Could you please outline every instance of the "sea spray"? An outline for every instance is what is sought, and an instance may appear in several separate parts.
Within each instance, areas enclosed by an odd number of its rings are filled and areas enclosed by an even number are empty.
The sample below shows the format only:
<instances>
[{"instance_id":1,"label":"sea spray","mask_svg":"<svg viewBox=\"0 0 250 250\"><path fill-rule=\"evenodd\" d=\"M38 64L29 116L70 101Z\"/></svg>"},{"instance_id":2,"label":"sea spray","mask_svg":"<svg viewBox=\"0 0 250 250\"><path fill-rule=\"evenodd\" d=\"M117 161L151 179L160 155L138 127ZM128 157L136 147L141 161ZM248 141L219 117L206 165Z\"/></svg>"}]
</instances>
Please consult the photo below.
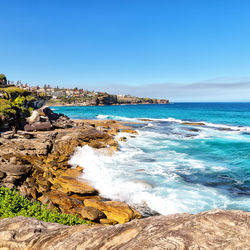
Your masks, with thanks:
<instances>
[{"instance_id":1,"label":"sea spray","mask_svg":"<svg viewBox=\"0 0 250 250\"><path fill-rule=\"evenodd\" d=\"M181 212L195 213L213 208L250 210L250 184L249 180L250 172L249 164L250 160L250 103L196 103L192 104L179 103L171 105L110 106L94 107L57 107L61 112L66 113L72 118L109 119L127 122L139 132L134 139L128 134L118 135L127 137L127 142L120 142L120 151L110 156L104 155L103 151L83 148L77 150L72 160L85 168L84 178L89 175L88 179L105 197L125 201L131 204L147 205L163 214ZM203 123L203 125L182 124L186 123Z\"/></svg>"},{"instance_id":2,"label":"sea spray","mask_svg":"<svg viewBox=\"0 0 250 250\"><path fill-rule=\"evenodd\" d=\"M155 132L139 131L139 135L135 138L130 138L128 133L120 133L120 137L127 136L128 140L120 143L120 151L113 154L112 156L105 154L103 150L94 149L88 146L81 148L77 148L75 153L71 159L69 164L84 166L84 172L83 177L90 181L93 186L100 191L101 195L107 198L123 201L140 208L143 213L143 207L149 206L153 210L163 214L167 214L183 212L195 213L215 208L236 208L241 207L246 209L249 203L249 199L239 198L235 199L226 193L206 185L194 179L190 183L187 177L193 174L210 172L214 173L227 170L226 167L207 164L201 160L193 159L183 152L177 152L172 148L177 148L181 146L181 142L169 140L168 136L163 137ZM198 174L197 178L201 178Z\"/></svg>"}]
</instances>

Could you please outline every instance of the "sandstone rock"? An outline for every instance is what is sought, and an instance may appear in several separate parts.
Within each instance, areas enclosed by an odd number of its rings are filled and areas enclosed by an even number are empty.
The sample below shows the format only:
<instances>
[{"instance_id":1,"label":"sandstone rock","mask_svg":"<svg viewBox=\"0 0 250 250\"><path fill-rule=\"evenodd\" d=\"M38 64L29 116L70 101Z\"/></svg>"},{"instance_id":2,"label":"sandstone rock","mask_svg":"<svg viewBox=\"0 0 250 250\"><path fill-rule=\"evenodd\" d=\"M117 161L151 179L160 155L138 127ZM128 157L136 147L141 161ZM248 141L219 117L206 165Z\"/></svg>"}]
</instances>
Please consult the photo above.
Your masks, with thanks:
<instances>
[{"instance_id":1,"label":"sandstone rock","mask_svg":"<svg viewBox=\"0 0 250 250\"><path fill-rule=\"evenodd\" d=\"M18 165L4 164L0 164L0 171L10 175L20 175L27 174L30 170L31 166L29 165Z\"/></svg>"},{"instance_id":2,"label":"sandstone rock","mask_svg":"<svg viewBox=\"0 0 250 250\"><path fill-rule=\"evenodd\" d=\"M58 191L53 190L51 191L46 193L42 196L37 199L42 202L44 204L49 204L49 202L53 202L51 203L57 206L58 206L63 213L78 214L79 214L78 210L84 207L82 203L82 202L70 197L63 193Z\"/></svg>"},{"instance_id":3,"label":"sandstone rock","mask_svg":"<svg viewBox=\"0 0 250 250\"><path fill-rule=\"evenodd\" d=\"M184 122L180 124L185 125L198 126L204 126L205 124L204 123L196 122Z\"/></svg>"},{"instance_id":4,"label":"sandstone rock","mask_svg":"<svg viewBox=\"0 0 250 250\"><path fill-rule=\"evenodd\" d=\"M113 225L117 224L117 221L109 219L107 219L103 218L105 219L100 219L100 224L109 225Z\"/></svg>"},{"instance_id":5,"label":"sandstone rock","mask_svg":"<svg viewBox=\"0 0 250 250\"><path fill-rule=\"evenodd\" d=\"M1 134L1 136L2 138L7 139L13 139L15 134L14 133L13 131L8 131Z\"/></svg>"},{"instance_id":6,"label":"sandstone rock","mask_svg":"<svg viewBox=\"0 0 250 250\"><path fill-rule=\"evenodd\" d=\"M129 129L123 129L122 132L133 134L137 134L139 133L135 130Z\"/></svg>"},{"instance_id":7,"label":"sandstone rock","mask_svg":"<svg viewBox=\"0 0 250 250\"><path fill-rule=\"evenodd\" d=\"M24 130L28 132L35 131L48 131L52 129L53 127L50 122L36 122L31 125L28 124L24 126Z\"/></svg>"},{"instance_id":8,"label":"sandstone rock","mask_svg":"<svg viewBox=\"0 0 250 250\"><path fill-rule=\"evenodd\" d=\"M250 243L249 233L250 231L250 212L234 211L213 210L194 215L186 214L179 214L164 216L155 216L140 220L135 220L126 224L111 226L94 226L84 225L71 227L57 224L44 222L31 218L19 217L4 219L0 220L0 246L4 249L37 249L41 250L50 249L66 250L81 249L116 249L125 250L129 249L133 250L140 249L179 249L183 250L190 249L216 250L221 249L234 250L238 249L242 250L249 249Z\"/></svg>"},{"instance_id":9,"label":"sandstone rock","mask_svg":"<svg viewBox=\"0 0 250 250\"><path fill-rule=\"evenodd\" d=\"M66 170L63 174L65 176L66 176L70 177L75 178L79 177L82 173L83 172L83 168L79 166L75 167L77 168L70 168Z\"/></svg>"},{"instance_id":10,"label":"sandstone rock","mask_svg":"<svg viewBox=\"0 0 250 250\"><path fill-rule=\"evenodd\" d=\"M118 139L120 140L118 141L126 142L127 140L127 138L126 137L122 137Z\"/></svg>"},{"instance_id":11,"label":"sandstone rock","mask_svg":"<svg viewBox=\"0 0 250 250\"><path fill-rule=\"evenodd\" d=\"M31 116L26 119L27 121L30 125L36 122L39 122L40 120L40 115L38 111L36 110L34 110L31 115Z\"/></svg>"},{"instance_id":12,"label":"sandstone rock","mask_svg":"<svg viewBox=\"0 0 250 250\"><path fill-rule=\"evenodd\" d=\"M89 194L91 195L89 195L73 194L68 196L71 197L81 201L83 201L87 199L91 199L100 200L103 198L101 196L95 195Z\"/></svg>"},{"instance_id":13,"label":"sandstone rock","mask_svg":"<svg viewBox=\"0 0 250 250\"><path fill-rule=\"evenodd\" d=\"M1 171L0 172L0 179L4 178L6 175L7 174Z\"/></svg>"},{"instance_id":14,"label":"sandstone rock","mask_svg":"<svg viewBox=\"0 0 250 250\"><path fill-rule=\"evenodd\" d=\"M145 119L143 118L138 120L145 121L154 121L150 119Z\"/></svg>"},{"instance_id":15,"label":"sandstone rock","mask_svg":"<svg viewBox=\"0 0 250 250\"><path fill-rule=\"evenodd\" d=\"M88 184L88 182L82 179L78 179L80 180L67 176L62 176L54 179L53 182L55 184L59 184L62 188L62 190L66 193L70 193L87 194L94 194L97 192L93 187Z\"/></svg>"},{"instance_id":16,"label":"sandstone rock","mask_svg":"<svg viewBox=\"0 0 250 250\"><path fill-rule=\"evenodd\" d=\"M19 130L17 133L20 138L30 139L34 137L34 134Z\"/></svg>"},{"instance_id":17,"label":"sandstone rock","mask_svg":"<svg viewBox=\"0 0 250 250\"><path fill-rule=\"evenodd\" d=\"M93 207L84 207L78 210L79 214L83 217L81 218L87 219L93 221L97 221L103 218L105 218L105 214L99 210Z\"/></svg>"},{"instance_id":18,"label":"sandstone rock","mask_svg":"<svg viewBox=\"0 0 250 250\"><path fill-rule=\"evenodd\" d=\"M94 207L101 211L106 215L108 219L114 220L120 223L124 223L136 218L142 218L141 214L132 208L130 207L125 203L117 201L106 201L104 202L96 200L88 199L83 201L85 206Z\"/></svg>"}]
</instances>

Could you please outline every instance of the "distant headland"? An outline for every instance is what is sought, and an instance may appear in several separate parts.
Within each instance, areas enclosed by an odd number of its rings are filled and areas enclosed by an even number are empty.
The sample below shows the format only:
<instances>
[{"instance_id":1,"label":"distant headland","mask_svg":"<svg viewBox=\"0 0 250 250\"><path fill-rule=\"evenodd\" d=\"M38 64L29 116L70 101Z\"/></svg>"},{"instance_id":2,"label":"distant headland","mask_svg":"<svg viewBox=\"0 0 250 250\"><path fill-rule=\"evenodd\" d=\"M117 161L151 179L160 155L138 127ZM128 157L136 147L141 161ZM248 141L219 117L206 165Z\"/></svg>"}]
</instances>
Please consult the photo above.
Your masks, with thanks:
<instances>
[{"instance_id":1,"label":"distant headland","mask_svg":"<svg viewBox=\"0 0 250 250\"><path fill-rule=\"evenodd\" d=\"M38 85L36 86L31 86L28 84L23 84L21 80L16 82L12 81L7 81L5 74L0 74L0 88L4 88L12 86L18 87L23 89L32 93L36 92L40 95L47 96L48 100L46 105L55 106L91 106L114 105L137 104L169 104L169 99L159 99L155 98L141 97L133 96L129 94L110 94L106 92L89 91L82 88L80 89L76 87L74 88L67 88L51 87L50 85L44 84L42 87Z\"/></svg>"}]
</instances>

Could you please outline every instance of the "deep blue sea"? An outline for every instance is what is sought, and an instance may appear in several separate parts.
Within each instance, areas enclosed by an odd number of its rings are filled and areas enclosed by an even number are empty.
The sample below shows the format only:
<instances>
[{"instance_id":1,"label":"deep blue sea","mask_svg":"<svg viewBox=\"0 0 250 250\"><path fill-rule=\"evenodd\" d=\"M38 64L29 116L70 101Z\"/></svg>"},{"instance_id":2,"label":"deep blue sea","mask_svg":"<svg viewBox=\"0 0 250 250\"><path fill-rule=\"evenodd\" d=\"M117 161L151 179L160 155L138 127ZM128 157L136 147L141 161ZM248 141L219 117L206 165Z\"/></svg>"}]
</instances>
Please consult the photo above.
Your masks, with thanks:
<instances>
[{"instance_id":1,"label":"deep blue sea","mask_svg":"<svg viewBox=\"0 0 250 250\"><path fill-rule=\"evenodd\" d=\"M185 212L195 213L215 208L228 209L239 209L250 211L250 103L176 103L168 105L134 105L79 107L52 107L53 111L63 113L74 119L113 119L128 122L137 122L133 125L139 134L134 138L125 133L120 133L117 137L126 136L128 140L120 143L120 151L111 156L87 146L77 149L71 160L72 165L78 164L84 167L84 175L105 197L125 201L142 209L148 207L162 214ZM183 121L198 122L203 122L206 126L188 125L183 125ZM148 118L152 121L142 121L138 118Z\"/></svg>"}]
</instances>

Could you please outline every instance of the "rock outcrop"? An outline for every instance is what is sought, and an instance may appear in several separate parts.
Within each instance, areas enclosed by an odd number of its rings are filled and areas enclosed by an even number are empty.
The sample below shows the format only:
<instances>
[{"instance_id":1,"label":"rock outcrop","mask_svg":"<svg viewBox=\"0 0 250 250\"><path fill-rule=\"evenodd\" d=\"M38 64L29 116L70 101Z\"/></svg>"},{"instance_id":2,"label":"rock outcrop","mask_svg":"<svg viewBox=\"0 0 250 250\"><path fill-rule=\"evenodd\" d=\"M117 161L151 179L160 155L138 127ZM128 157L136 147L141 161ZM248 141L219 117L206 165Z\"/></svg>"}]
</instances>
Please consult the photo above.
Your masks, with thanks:
<instances>
[{"instance_id":1,"label":"rock outcrop","mask_svg":"<svg viewBox=\"0 0 250 250\"><path fill-rule=\"evenodd\" d=\"M78 166L72 169L68 162L76 147L88 145L96 149L104 150L111 155L113 151L118 150L118 142L113 138L120 129L128 129L128 127L121 125L117 122L113 121L80 121L74 122L63 115L53 113L49 108L44 108L33 112L32 116L28 118L29 126L33 126L38 123L44 126L48 123L50 127L49 131L43 127L42 131L35 131L31 132L19 131L15 133L12 131L4 133L0 139L0 185L12 188L17 188L21 195L25 196L33 200L39 200L42 204L47 204L50 209L58 208L62 213L77 214L81 217L88 219L96 223L109 224L125 223L136 218L141 218L140 214L123 202L118 203L109 201L104 201L97 190L90 185L87 181L79 177L84 169ZM97 207L95 201L99 201L99 207ZM87 203L88 198L92 203Z\"/></svg>"},{"instance_id":2,"label":"rock outcrop","mask_svg":"<svg viewBox=\"0 0 250 250\"><path fill-rule=\"evenodd\" d=\"M29 132L34 131L46 131L51 130L57 128L69 128L74 126L74 125L73 121L63 114L58 114L53 112L49 107L46 106L39 109L33 111L31 116L30 117L26 119L27 123L24 127L24 130Z\"/></svg>"},{"instance_id":3,"label":"rock outcrop","mask_svg":"<svg viewBox=\"0 0 250 250\"><path fill-rule=\"evenodd\" d=\"M149 249L193 249L216 250L220 249L237 250L246 250L250 248L250 212L234 211L213 210L194 215L188 214L178 214L166 216L156 216L140 220L135 220L126 224L111 226L89 226L85 225L70 227L52 223L42 222L38 220L24 217L19 217L0 220L0 247L4 249L38 249L42 250L49 249L69 249L122 249L126 250Z\"/></svg>"}]
</instances>

